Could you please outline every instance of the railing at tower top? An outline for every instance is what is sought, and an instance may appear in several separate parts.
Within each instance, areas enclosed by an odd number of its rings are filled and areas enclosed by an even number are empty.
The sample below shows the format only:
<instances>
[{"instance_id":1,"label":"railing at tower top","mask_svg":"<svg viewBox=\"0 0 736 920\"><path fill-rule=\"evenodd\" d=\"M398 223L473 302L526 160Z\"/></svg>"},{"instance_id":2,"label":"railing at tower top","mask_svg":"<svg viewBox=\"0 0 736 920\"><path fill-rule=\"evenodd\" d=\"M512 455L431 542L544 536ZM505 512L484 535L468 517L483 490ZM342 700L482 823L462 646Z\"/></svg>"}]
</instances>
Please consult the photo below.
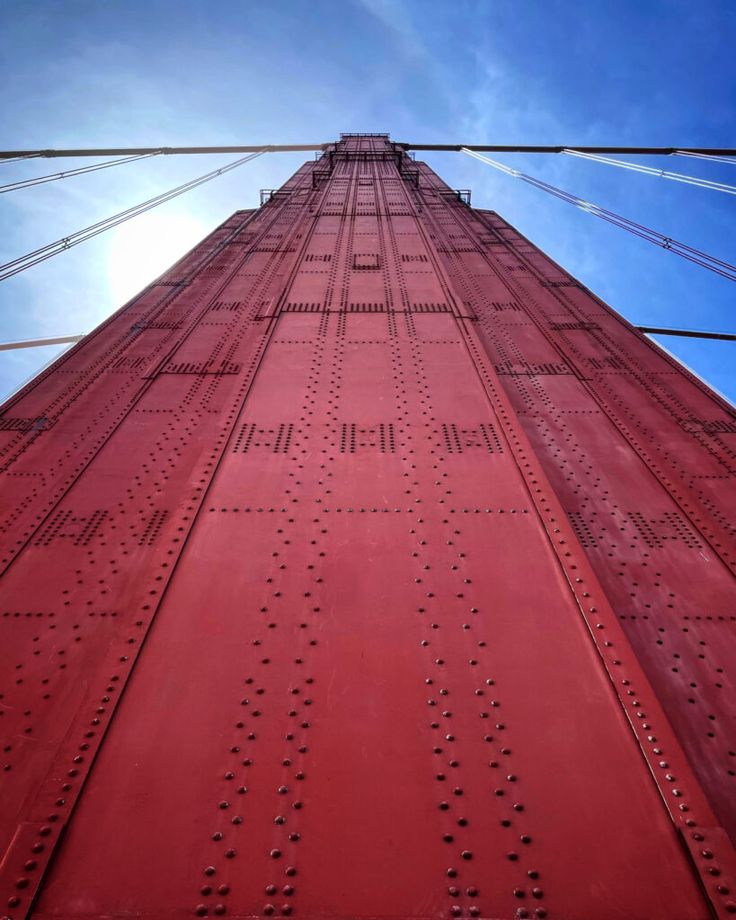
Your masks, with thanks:
<instances>
[{"instance_id":1,"label":"railing at tower top","mask_svg":"<svg viewBox=\"0 0 736 920\"><path fill-rule=\"evenodd\" d=\"M331 176L337 162L393 162L402 178L418 187L420 176L420 171L413 159L401 145L388 141L388 135L381 134L363 135L351 135L341 134L341 142L331 145L319 155L312 171L312 187L317 188L320 184ZM343 140L354 137L377 137L386 139L388 146L381 150L355 148L345 144Z\"/></svg>"}]
</instances>

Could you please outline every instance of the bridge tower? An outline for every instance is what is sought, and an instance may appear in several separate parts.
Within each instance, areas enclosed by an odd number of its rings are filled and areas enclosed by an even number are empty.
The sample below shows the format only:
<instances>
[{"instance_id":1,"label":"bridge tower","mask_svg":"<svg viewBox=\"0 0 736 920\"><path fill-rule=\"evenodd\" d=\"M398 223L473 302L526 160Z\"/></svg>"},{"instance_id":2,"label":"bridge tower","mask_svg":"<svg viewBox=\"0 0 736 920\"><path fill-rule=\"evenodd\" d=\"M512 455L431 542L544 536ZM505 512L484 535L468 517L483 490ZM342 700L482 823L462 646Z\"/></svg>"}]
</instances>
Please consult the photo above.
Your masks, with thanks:
<instances>
[{"instance_id":1,"label":"bridge tower","mask_svg":"<svg viewBox=\"0 0 736 920\"><path fill-rule=\"evenodd\" d=\"M728 405L492 211L480 209L384 135L345 135L251 211L237 211L192 251L12 398L0 411L1 566L0 589L0 855L0 912L13 920L289 916L315 920L451 917L698 920L735 913L736 768L734 603L736 418Z\"/></svg>"}]
</instances>

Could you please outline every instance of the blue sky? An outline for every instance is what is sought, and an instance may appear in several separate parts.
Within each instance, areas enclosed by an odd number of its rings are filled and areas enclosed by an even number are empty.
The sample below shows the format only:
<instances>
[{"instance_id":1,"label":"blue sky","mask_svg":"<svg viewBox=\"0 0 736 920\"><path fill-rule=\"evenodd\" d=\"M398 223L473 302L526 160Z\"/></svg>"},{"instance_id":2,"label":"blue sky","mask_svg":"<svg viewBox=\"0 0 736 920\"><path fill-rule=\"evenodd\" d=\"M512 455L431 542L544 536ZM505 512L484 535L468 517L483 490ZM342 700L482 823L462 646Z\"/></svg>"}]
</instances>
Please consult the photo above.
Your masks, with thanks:
<instances>
[{"instance_id":1,"label":"blue sky","mask_svg":"<svg viewBox=\"0 0 736 920\"><path fill-rule=\"evenodd\" d=\"M728 1L601 0L584 5L574 0L273 0L266 2L179 0L5 0L0 9L0 76L3 88L2 148L85 146L323 142L345 131L389 131L395 140L430 142L736 146L736 6ZM279 186L308 154L269 155L14 278L0 282L0 340L89 331L235 209L257 205L259 188ZM735 330L735 285L459 154L426 154L425 159L454 187L472 187L474 205L495 209L634 323ZM499 159L721 258L734 262L736 197L569 158L507 155ZM0 196L0 261L6 261L231 160L214 156L157 158ZM736 398L736 344L667 339L662 342L732 400ZM41 368L59 349L47 348L0 353L0 397ZM662 167L736 184L736 166L675 157L661 160ZM78 165L80 161L45 160L0 166L1 183Z\"/></svg>"}]
</instances>

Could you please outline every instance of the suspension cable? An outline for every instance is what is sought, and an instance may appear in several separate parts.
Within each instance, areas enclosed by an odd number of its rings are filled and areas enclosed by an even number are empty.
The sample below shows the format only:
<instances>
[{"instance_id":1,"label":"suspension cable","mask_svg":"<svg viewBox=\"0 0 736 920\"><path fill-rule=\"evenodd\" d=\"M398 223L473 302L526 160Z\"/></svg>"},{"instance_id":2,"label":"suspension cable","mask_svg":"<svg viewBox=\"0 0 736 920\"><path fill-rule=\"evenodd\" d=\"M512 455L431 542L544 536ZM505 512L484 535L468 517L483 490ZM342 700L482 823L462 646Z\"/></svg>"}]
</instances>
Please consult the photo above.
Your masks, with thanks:
<instances>
[{"instance_id":1,"label":"suspension cable","mask_svg":"<svg viewBox=\"0 0 736 920\"><path fill-rule=\"evenodd\" d=\"M56 255L70 248L174 198L236 168L268 151L268 146L260 150L238 159L224 166L189 181L177 187L80 230L8 262L0 265L0 281L4 280Z\"/></svg>"},{"instance_id":2,"label":"suspension cable","mask_svg":"<svg viewBox=\"0 0 736 920\"><path fill-rule=\"evenodd\" d=\"M726 341L736 341L736 332L721 332L700 330L684 329L676 329L669 327L638 325L635 327L640 331L646 334L650 334L693 338Z\"/></svg>"},{"instance_id":3,"label":"suspension cable","mask_svg":"<svg viewBox=\"0 0 736 920\"><path fill-rule=\"evenodd\" d=\"M729 194L736 195L736 186L682 174L613 158L569 149L562 150L563 154L594 161L642 173L714 190Z\"/></svg>"},{"instance_id":4,"label":"suspension cable","mask_svg":"<svg viewBox=\"0 0 736 920\"><path fill-rule=\"evenodd\" d=\"M677 149L674 154L678 156L689 157L736 165L736 158L723 155L724 156L698 152Z\"/></svg>"},{"instance_id":5,"label":"suspension cable","mask_svg":"<svg viewBox=\"0 0 736 920\"><path fill-rule=\"evenodd\" d=\"M43 184L48 182L99 170L113 166L128 163L158 155L163 151L110 160L88 166L82 167L47 175L0 185L0 194L6 193L33 186Z\"/></svg>"},{"instance_id":6,"label":"suspension cable","mask_svg":"<svg viewBox=\"0 0 736 920\"><path fill-rule=\"evenodd\" d=\"M53 345L73 344L82 340L85 335L68 335L64 336L49 337L7 342L0 342L0 351L13 350Z\"/></svg>"},{"instance_id":7,"label":"suspension cable","mask_svg":"<svg viewBox=\"0 0 736 920\"><path fill-rule=\"evenodd\" d=\"M17 156L13 156L10 158L4 158L0 157L0 164L9 164L30 159L40 158L43 154L40 152L29 152Z\"/></svg>"},{"instance_id":8,"label":"suspension cable","mask_svg":"<svg viewBox=\"0 0 736 920\"><path fill-rule=\"evenodd\" d=\"M23 150L0 150L0 161L10 162L32 157L54 158L116 156L128 156L161 152L165 154L195 154L204 155L225 153L226 154L257 152L265 148L273 152L319 151L328 149L334 141L317 144L298 144L284 145L264 144L246 145L175 147L163 145L144 147L111 147ZM713 148L693 148L693 149L716 153L721 152ZM726 151L730 154L736 156L736 147ZM673 152L671 147L665 152ZM459 149L458 145L452 149Z\"/></svg>"},{"instance_id":9,"label":"suspension cable","mask_svg":"<svg viewBox=\"0 0 736 920\"><path fill-rule=\"evenodd\" d=\"M736 265L721 260L622 216L578 197L570 193L475 152L467 148L461 148L462 152L483 162L506 174L523 181L635 235L716 273L729 280L736 281Z\"/></svg>"}]
</instances>

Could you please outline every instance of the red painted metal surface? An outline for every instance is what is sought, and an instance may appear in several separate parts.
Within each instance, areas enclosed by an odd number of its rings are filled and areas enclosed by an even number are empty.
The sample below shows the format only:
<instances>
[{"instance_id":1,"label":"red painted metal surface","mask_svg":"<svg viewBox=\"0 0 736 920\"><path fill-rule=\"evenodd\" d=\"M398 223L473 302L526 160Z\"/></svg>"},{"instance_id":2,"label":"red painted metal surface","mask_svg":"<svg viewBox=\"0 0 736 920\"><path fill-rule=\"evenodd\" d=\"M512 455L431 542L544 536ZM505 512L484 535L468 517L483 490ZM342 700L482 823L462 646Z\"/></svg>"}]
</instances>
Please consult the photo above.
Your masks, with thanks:
<instances>
[{"instance_id":1,"label":"red painted metal surface","mask_svg":"<svg viewBox=\"0 0 736 920\"><path fill-rule=\"evenodd\" d=\"M384 136L346 136L319 160L306 165L258 212L238 212L174 267L10 401L0 413L2 512L1 676L0 909L15 918L266 916L317 918L705 918L734 912L734 710L733 468L736 421L730 409L493 213L469 209L423 164L415 164Z\"/></svg>"}]
</instances>

